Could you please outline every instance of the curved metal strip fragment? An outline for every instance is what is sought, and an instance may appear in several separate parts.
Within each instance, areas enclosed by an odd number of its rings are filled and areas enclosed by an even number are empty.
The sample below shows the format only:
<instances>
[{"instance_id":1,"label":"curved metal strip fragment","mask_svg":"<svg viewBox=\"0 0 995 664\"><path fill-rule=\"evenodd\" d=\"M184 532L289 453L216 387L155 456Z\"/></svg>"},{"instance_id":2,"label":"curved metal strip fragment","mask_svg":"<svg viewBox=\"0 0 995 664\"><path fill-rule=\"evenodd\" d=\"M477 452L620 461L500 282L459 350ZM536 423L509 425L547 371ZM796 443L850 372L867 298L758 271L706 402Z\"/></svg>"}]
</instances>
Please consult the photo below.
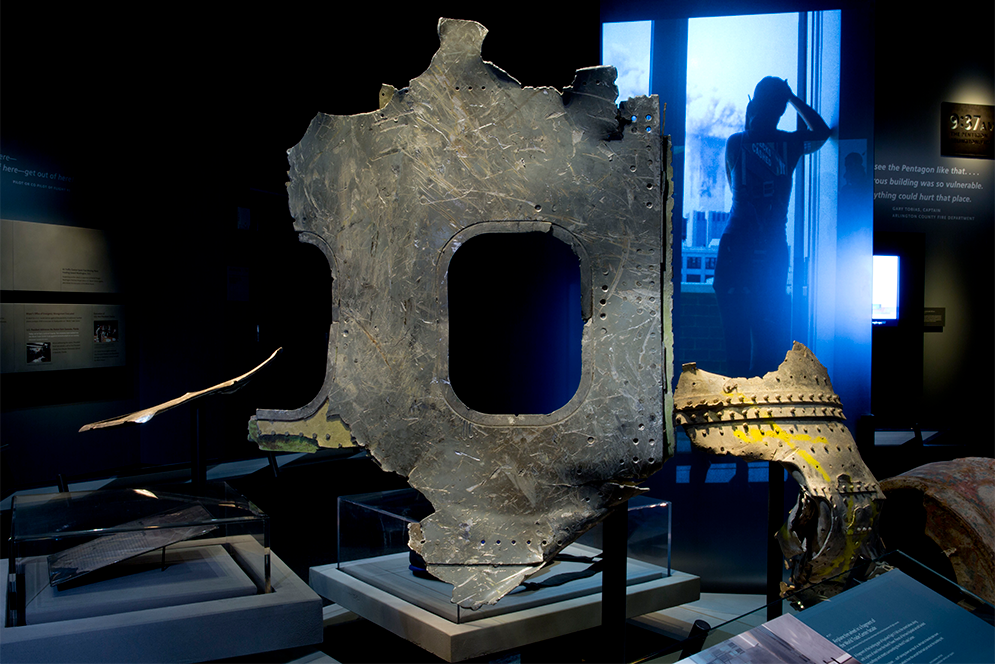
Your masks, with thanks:
<instances>
[{"instance_id":1,"label":"curved metal strip fragment","mask_svg":"<svg viewBox=\"0 0 995 664\"><path fill-rule=\"evenodd\" d=\"M239 376L202 390L187 393L169 401L132 413L118 417L84 425L79 432L112 427L130 423L137 424L142 424L149 421L156 415L181 405L205 396L216 393L229 393L234 392L244 387L248 380L252 377L281 352L282 348L277 348L268 358L251 370Z\"/></svg>"},{"instance_id":2,"label":"curved metal strip fragment","mask_svg":"<svg viewBox=\"0 0 995 664\"><path fill-rule=\"evenodd\" d=\"M832 387L827 371L810 350L796 341L777 371L756 378L729 378L697 369L694 364L684 365L675 394L676 418L695 445L713 454L731 454L752 461L776 461L788 470L802 488L799 498L778 538L785 556L790 560L792 586L804 587L848 569L861 556L871 560L882 553L877 521L884 495L857 451L856 444L845 424L841 404Z\"/></svg>"},{"instance_id":3,"label":"curved metal strip fragment","mask_svg":"<svg viewBox=\"0 0 995 664\"><path fill-rule=\"evenodd\" d=\"M410 546L424 557L431 573L455 585L454 600L467 608L494 602L604 516L611 507L640 491L634 485L657 469L672 451L665 441L665 335L669 339L670 298L662 286L671 279L663 242L666 205L661 109L656 97L630 99L618 109L613 67L582 69L568 89L525 87L479 54L487 30L477 23L442 19L439 23L440 46L427 70L401 91L384 86L377 111L353 116L318 115L290 153L289 197L296 230L322 238L329 248L335 275L333 298L336 309L329 342L324 418L340 421L384 469L404 475L434 506L435 512L410 530ZM448 383L448 261L470 234L547 232L573 248L581 270L583 326L581 345L581 387L567 405L550 413L482 413L464 404ZM300 419L311 414L264 411L267 419Z\"/></svg>"}]
</instances>

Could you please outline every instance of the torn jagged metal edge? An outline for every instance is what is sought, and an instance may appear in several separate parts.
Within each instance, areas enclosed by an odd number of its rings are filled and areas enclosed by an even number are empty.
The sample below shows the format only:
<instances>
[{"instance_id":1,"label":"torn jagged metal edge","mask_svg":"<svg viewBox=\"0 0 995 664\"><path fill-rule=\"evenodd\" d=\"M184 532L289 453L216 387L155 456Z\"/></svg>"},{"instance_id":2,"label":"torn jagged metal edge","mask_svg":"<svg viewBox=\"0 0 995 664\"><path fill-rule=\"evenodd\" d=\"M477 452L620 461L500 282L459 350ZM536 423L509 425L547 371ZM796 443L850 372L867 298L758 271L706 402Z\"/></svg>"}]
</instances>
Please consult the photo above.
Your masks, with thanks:
<instances>
[{"instance_id":1,"label":"torn jagged metal edge","mask_svg":"<svg viewBox=\"0 0 995 664\"><path fill-rule=\"evenodd\" d=\"M798 502L777 537L791 571L791 585L784 590L806 587L850 569L861 557L871 561L884 552L879 533L879 517L884 496L876 480L860 456L855 442L846 424L841 403L832 386L827 370L808 348L796 341L777 370L761 377L731 378L698 369L695 363L685 364L675 394L675 419L685 429L693 445L713 454L729 454L751 461L776 461L789 471L801 487Z\"/></svg>"},{"instance_id":2,"label":"torn jagged metal edge","mask_svg":"<svg viewBox=\"0 0 995 664\"><path fill-rule=\"evenodd\" d=\"M670 194L659 101L655 96L629 99L617 108L614 67L581 68L567 89L526 87L480 56L486 29L473 21L439 20L440 46L427 70L402 89L382 87L378 111L351 116L316 115L301 142L290 150L289 198L296 231L324 252L333 274L333 312L324 385L309 405L293 411L259 410L253 421L280 426L319 417L340 422L384 469L401 474L431 502L436 512L410 528L410 546L425 559L429 573L454 585L453 601L469 609L495 602L618 505L643 490L636 485L660 467L674 445L667 435L671 325L670 261L663 240ZM573 399L552 414L487 414L466 407L448 382L448 261L465 239L494 232L550 232L575 249L582 270L582 381Z\"/></svg>"}]
</instances>

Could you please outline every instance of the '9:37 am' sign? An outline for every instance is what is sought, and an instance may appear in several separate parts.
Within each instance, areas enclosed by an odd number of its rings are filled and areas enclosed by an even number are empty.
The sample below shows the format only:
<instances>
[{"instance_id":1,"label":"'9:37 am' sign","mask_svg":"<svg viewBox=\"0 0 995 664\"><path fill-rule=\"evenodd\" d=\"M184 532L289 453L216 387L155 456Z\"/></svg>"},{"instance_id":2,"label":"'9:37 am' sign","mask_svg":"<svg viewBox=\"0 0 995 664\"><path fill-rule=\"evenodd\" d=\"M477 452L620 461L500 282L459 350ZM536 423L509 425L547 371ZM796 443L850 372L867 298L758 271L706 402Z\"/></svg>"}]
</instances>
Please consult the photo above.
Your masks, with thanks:
<instances>
[{"instance_id":1,"label":"'9:37 am' sign","mask_svg":"<svg viewBox=\"0 0 995 664\"><path fill-rule=\"evenodd\" d=\"M995 158L995 150L993 150L993 130L995 130L995 107L988 105L951 103L946 102L941 104L941 155L958 157Z\"/></svg>"}]
</instances>

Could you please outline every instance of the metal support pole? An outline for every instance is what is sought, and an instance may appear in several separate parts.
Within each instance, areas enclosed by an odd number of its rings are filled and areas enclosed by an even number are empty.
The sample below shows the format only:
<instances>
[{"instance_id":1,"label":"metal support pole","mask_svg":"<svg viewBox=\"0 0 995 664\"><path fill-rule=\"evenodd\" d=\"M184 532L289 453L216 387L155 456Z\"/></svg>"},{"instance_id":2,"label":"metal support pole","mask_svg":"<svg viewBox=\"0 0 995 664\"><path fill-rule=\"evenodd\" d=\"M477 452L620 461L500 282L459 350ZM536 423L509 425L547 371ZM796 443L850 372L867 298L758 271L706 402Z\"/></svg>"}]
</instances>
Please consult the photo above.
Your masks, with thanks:
<instances>
[{"instance_id":1,"label":"metal support pole","mask_svg":"<svg viewBox=\"0 0 995 664\"><path fill-rule=\"evenodd\" d=\"M191 408L191 481L194 488L199 491L203 489L206 483L206 467L204 459L204 451L201 442L200 409L198 405Z\"/></svg>"},{"instance_id":2,"label":"metal support pole","mask_svg":"<svg viewBox=\"0 0 995 664\"><path fill-rule=\"evenodd\" d=\"M604 656L602 662L625 662L626 589L627 559L628 518L626 502L613 509L603 523L603 549L604 565L602 575L602 625Z\"/></svg>"},{"instance_id":3,"label":"metal support pole","mask_svg":"<svg viewBox=\"0 0 995 664\"><path fill-rule=\"evenodd\" d=\"M783 555L777 540L776 536L783 522L784 501L785 491L783 474L785 469L777 462L768 462L768 527L767 550L767 619L771 620L782 615L782 605L780 601L780 587L783 571Z\"/></svg>"}]
</instances>

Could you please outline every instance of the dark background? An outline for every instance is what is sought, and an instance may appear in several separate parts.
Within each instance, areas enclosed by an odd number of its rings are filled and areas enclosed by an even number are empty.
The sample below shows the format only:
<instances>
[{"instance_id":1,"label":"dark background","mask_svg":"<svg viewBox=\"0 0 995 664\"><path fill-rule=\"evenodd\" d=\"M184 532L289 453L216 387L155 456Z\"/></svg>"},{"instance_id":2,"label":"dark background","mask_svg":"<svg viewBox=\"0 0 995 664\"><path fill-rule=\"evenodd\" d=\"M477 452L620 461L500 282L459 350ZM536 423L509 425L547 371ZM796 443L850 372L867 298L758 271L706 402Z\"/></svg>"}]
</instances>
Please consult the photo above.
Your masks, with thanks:
<instances>
[{"instance_id":1,"label":"dark background","mask_svg":"<svg viewBox=\"0 0 995 664\"><path fill-rule=\"evenodd\" d=\"M296 408L308 402L321 385L330 314L330 279L320 252L297 242L286 202L286 150L298 142L315 113L347 114L374 111L382 82L400 88L424 70L436 48L438 16L476 19L490 29L482 54L526 85L569 86L576 69L600 62L600 19L624 20L650 6L661 18L842 8L849 11L844 36L844 76L850 86L840 103L873 106L873 123L852 129L854 137L915 144L915 136L895 130L893 114L926 119L947 89L935 83L980 66L991 81L993 20L991 4L972 5L968 16L937 2L911 9L903 2L671 1L653 2L568 2L397 7L335 3L283 3L257 6L161 5L124 10L5 2L0 23L0 152L43 160L74 177L71 194L45 200L2 190L2 217L105 229L114 241L126 284L124 292L106 297L128 307L127 368L3 376L0 385L0 492L4 498L17 490L92 477L183 467L189 459L191 408L175 409L140 427L77 434L79 426L153 405L241 374L282 345L284 353L241 393L207 400L201 408L201 436L211 460L260 456L246 437L246 422L256 408ZM926 304L970 309L970 330L955 331L967 340L945 360L943 374L923 372L925 399L917 394L922 423L943 429L957 446L934 455L991 455L994 406L992 218L967 226L910 229L925 234L925 265L935 247L964 260L951 267L950 301ZM734 483L676 486L674 459L649 482L655 495L674 499L674 566L703 576L705 589L756 589L764 577L766 484L746 484L744 469ZM274 549L306 578L306 567L334 557L334 495L404 486L403 478L380 472L368 458L302 464L274 478L266 471L241 480L238 487L273 516ZM894 362L919 362L924 352L920 333L897 342ZM879 462L883 471L905 470L931 453L897 451ZM3 292L3 302L92 301L59 295ZM890 368L875 366L875 384L903 389L889 382ZM248 273L248 290L229 286L229 276ZM250 210L248 228L239 228L239 208ZM730 458L697 460L704 467Z\"/></svg>"}]
</instances>

